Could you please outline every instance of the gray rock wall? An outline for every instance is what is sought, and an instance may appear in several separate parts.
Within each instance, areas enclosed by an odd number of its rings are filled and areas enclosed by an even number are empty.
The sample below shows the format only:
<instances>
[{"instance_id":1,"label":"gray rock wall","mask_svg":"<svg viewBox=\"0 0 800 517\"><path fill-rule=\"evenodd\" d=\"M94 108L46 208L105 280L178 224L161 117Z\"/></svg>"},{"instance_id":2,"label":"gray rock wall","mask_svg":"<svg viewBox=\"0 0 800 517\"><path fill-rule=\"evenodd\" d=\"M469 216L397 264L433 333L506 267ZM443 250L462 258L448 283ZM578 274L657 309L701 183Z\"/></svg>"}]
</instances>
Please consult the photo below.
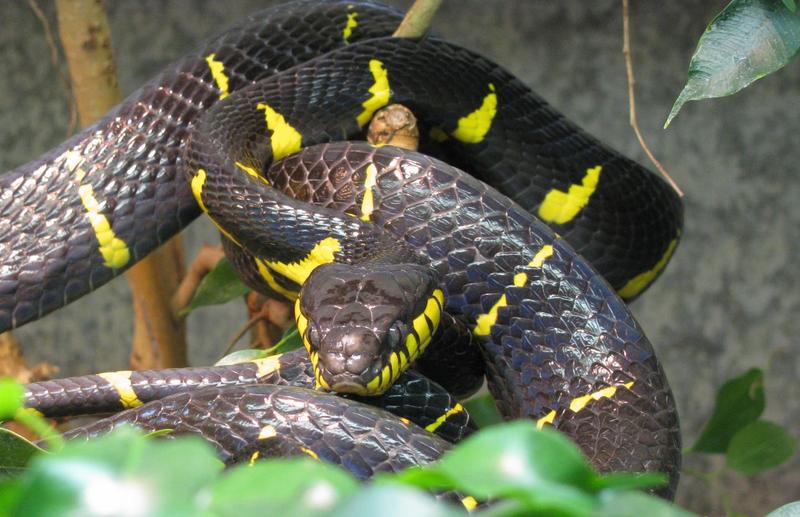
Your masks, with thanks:
<instances>
[{"instance_id":1,"label":"gray rock wall","mask_svg":"<svg viewBox=\"0 0 800 517\"><path fill-rule=\"evenodd\" d=\"M731 98L689 104L666 132L660 127L685 78L688 61L705 25L727 2L679 2L632 2L632 37L640 127L652 148L686 192L686 224L684 238L664 276L633 308L661 358L679 404L686 445L690 445L711 410L715 391L724 380L754 366L767 367L767 417L800 434L800 345L796 336L800 331L800 270L795 266L800 256L800 181L795 174L800 154L792 139L800 132L800 84L796 64ZM625 72L621 49L621 10L619 1L447 0L435 21L435 29L449 39L499 61L576 122L620 150L645 163L646 159L629 127ZM41 27L25 2L4 2L0 30L0 171L34 158L66 137L66 100L50 62ZM244 15L274 2L263 0L108 1L120 82L125 93L133 90L175 58ZM121 279L43 320L17 331L29 359L56 362L66 375L126 367L131 324L130 293ZM753 478L731 475L721 478L734 509L756 515L800 497L800 457L788 465ZM243 308L237 303L222 308L206 309L190 320L191 361L197 364L212 362L242 320ZM719 494L695 478L683 476L678 502L699 513L723 514ZM216 241L211 225L201 220L185 233L190 256L203 240ZM721 463L691 457L686 465L695 469L719 468ZM398 0L392 3L404 7L411 2Z\"/></svg>"}]
</instances>

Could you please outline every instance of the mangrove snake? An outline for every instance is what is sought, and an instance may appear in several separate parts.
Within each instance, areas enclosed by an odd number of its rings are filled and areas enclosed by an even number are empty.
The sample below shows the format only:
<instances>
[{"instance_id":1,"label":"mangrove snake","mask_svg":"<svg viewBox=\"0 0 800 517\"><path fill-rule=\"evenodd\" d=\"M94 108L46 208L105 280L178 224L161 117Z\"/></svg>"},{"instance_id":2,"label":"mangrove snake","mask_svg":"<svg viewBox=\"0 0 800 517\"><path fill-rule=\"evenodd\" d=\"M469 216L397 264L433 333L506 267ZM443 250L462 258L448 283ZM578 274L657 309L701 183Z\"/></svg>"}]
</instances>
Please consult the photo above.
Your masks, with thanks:
<instances>
[{"instance_id":1,"label":"mangrove snake","mask_svg":"<svg viewBox=\"0 0 800 517\"><path fill-rule=\"evenodd\" d=\"M619 296L635 298L661 272L679 240L682 212L678 197L661 179L583 133L500 67L475 54L431 37L419 41L390 39L400 15L373 3L300 1L259 13L174 65L132 95L105 118L36 161L0 176L0 331L32 321L105 283L171 236L204 210L219 227L243 276L253 287L293 300L308 278L327 285L326 297L335 292L336 275L354 275L336 264L376 268L395 278L398 269L435 279L428 294L403 316L413 318L399 327L386 320L368 336L360 328L311 353L311 365L317 385L339 384L350 392L364 389L355 374L370 370L370 392L385 391L400 369L422 352L435 331L441 306L479 339L489 387L505 418L530 417L540 426L553 425L572 437L600 470L664 471L670 476L669 494L677 482L680 442L675 402L651 346ZM347 421L362 432L338 433L335 447L320 434L292 427L323 406L340 415L357 403L293 387L206 387L151 402L76 434L100 432L127 419L151 428L160 422L201 433L187 407L208 416L208 404L222 415L215 437L228 436L235 445L217 443L235 457L251 446L242 437L293 438L296 443L268 450L294 450L347 464L341 453L354 445L340 442L368 433L384 444L428 447L415 458L427 461L447 447L420 444L417 431L385 431L379 409ZM422 150L434 150L495 188L428 156L354 142L312 144L360 137L372 114L390 102L404 103L423 121ZM343 322L346 305L323 317L314 312L326 309L305 284L295 313L307 347ZM351 349L374 339L393 343L379 368ZM368 296L381 294L382 279L360 287L354 303L374 307ZM120 395L132 394L130 371L112 384ZM182 409L185 417L167 417L165 411Z\"/></svg>"}]
</instances>

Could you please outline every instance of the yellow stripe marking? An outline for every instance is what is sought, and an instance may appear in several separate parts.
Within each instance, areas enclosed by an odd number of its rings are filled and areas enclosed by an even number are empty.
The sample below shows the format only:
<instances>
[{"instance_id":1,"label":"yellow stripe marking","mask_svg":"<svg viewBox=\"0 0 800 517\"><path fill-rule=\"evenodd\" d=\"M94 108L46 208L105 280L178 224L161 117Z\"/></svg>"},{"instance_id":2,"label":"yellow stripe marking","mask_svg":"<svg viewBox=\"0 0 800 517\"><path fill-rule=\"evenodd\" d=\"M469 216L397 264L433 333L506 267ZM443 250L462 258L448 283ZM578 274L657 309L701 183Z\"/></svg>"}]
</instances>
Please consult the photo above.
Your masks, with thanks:
<instances>
[{"instance_id":1,"label":"yellow stripe marking","mask_svg":"<svg viewBox=\"0 0 800 517\"><path fill-rule=\"evenodd\" d=\"M229 95L229 80L224 71L224 64L220 61L215 59L217 54L212 53L206 56L206 61L211 72L212 77L221 93L220 94L219 99L221 100L225 98Z\"/></svg>"},{"instance_id":2,"label":"yellow stripe marking","mask_svg":"<svg viewBox=\"0 0 800 517\"><path fill-rule=\"evenodd\" d=\"M417 334L420 345L420 354L424 348L431 340L432 331L423 313L412 320L412 326Z\"/></svg>"},{"instance_id":3,"label":"yellow stripe marking","mask_svg":"<svg viewBox=\"0 0 800 517\"><path fill-rule=\"evenodd\" d=\"M248 466L253 466L258 458L260 457L260 453L261 452L257 451L251 455L249 460L248 462Z\"/></svg>"},{"instance_id":4,"label":"yellow stripe marking","mask_svg":"<svg viewBox=\"0 0 800 517\"><path fill-rule=\"evenodd\" d=\"M204 169L198 169L196 173L192 178L190 183L192 192L195 199L201 209L204 213L208 213L207 207L205 205L202 199L202 190L204 186L206 179L206 173Z\"/></svg>"},{"instance_id":5,"label":"yellow stripe marking","mask_svg":"<svg viewBox=\"0 0 800 517\"><path fill-rule=\"evenodd\" d=\"M87 184L79 186L78 192L85 209L99 245L99 251L104 260L104 265L113 269L118 269L124 267L130 260L130 252L125 242L116 236L108 220L100 211L99 203L94 196L92 185Z\"/></svg>"},{"instance_id":6,"label":"yellow stripe marking","mask_svg":"<svg viewBox=\"0 0 800 517\"><path fill-rule=\"evenodd\" d=\"M537 429L541 429L547 424L552 425L557 414L555 410L551 410L547 415L543 417L538 419L536 425Z\"/></svg>"},{"instance_id":7,"label":"yellow stripe marking","mask_svg":"<svg viewBox=\"0 0 800 517\"><path fill-rule=\"evenodd\" d=\"M635 296L640 293L652 282L661 270L665 267L672 255L677 245L677 239L673 239L662 257L651 270L642 273L634 277L625 284L618 292L621 297L628 298Z\"/></svg>"},{"instance_id":8,"label":"yellow stripe marking","mask_svg":"<svg viewBox=\"0 0 800 517\"><path fill-rule=\"evenodd\" d=\"M257 366L257 376L259 379L276 372L280 371L280 359L283 354L277 354L262 359L258 359L251 361Z\"/></svg>"},{"instance_id":9,"label":"yellow stripe marking","mask_svg":"<svg viewBox=\"0 0 800 517\"><path fill-rule=\"evenodd\" d=\"M411 333L406 336L405 347L408 357L400 350L392 352L387 363L376 376L367 383L366 388L368 393L375 394L385 391L394 383L409 363L413 362L427 347L430 343L433 335L439 326L444 296L440 289L434 289L432 295L428 298L425 309L411 322L418 338ZM299 301L296 305L296 316L299 312ZM431 324L427 323L430 318Z\"/></svg>"},{"instance_id":10,"label":"yellow stripe marking","mask_svg":"<svg viewBox=\"0 0 800 517\"><path fill-rule=\"evenodd\" d=\"M273 159L277 160L297 152L302 148L302 135L285 120L284 116L280 114L268 105L263 103L257 103L257 109L264 111L267 128L272 132L270 136Z\"/></svg>"},{"instance_id":11,"label":"yellow stripe marking","mask_svg":"<svg viewBox=\"0 0 800 517\"><path fill-rule=\"evenodd\" d=\"M349 39L352 35L353 31L358 25L357 19L358 13L354 11L348 12L346 24L343 30L343 38L346 43L349 43ZM347 7L352 8L352 5Z\"/></svg>"},{"instance_id":12,"label":"yellow stripe marking","mask_svg":"<svg viewBox=\"0 0 800 517\"><path fill-rule=\"evenodd\" d=\"M75 174L78 181L82 181L86 175L86 171L80 168L83 161L83 157L79 152L75 151L68 151L65 156L65 164L67 168L70 172Z\"/></svg>"},{"instance_id":13,"label":"yellow stripe marking","mask_svg":"<svg viewBox=\"0 0 800 517\"><path fill-rule=\"evenodd\" d=\"M46 416L42 412L35 408L25 408L25 412L26 411L31 414L41 417L42 417Z\"/></svg>"},{"instance_id":14,"label":"yellow stripe marking","mask_svg":"<svg viewBox=\"0 0 800 517\"><path fill-rule=\"evenodd\" d=\"M441 308L444 308L444 296L443 291L439 289L435 289L432 294L433 297L438 301Z\"/></svg>"},{"instance_id":15,"label":"yellow stripe marking","mask_svg":"<svg viewBox=\"0 0 800 517\"><path fill-rule=\"evenodd\" d=\"M574 398L570 404L569 409L576 413L584 409L591 400L599 400L603 398L610 398L614 396L617 390L617 386L610 386L584 396ZM634 382L630 382L623 385L622 386L629 389L633 386Z\"/></svg>"},{"instance_id":16,"label":"yellow stripe marking","mask_svg":"<svg viewBox=\"0 0 800 517\"><path fill-rule=\"evenodd\" d=\"M499 308L507 306L507 299L504 293L487 313L479 315L476 321L476 326L474 330L474 334L482 336L486 336L490 334L491 328L497 321ZM533 259L529 262L528 266L538 268L542 267L546 259L553 255L553 246L548 244L543 246L535 255ZM527 273L521 272L514 275L513 282L516 287L522 287L528 282Z\"/></svg>"},{"instance_id":17,"label":"yellow stripe marking","mask_svg":"<svg viewBox=\"0 0 800 517\"><path fill-rule=\"evenodd\" d=\"M431 321L432 327L430 331L432 336L436 332L439 326L441 318L442 306L434 296L431 296L428 300L423 313ZM438 288L436 291L442 292Z\"/></svg>"},{"instance_id":18,"label":"yellow stripe marking","mask_svg":"<svg viewBox=\"0 0 800 517\"><path fill-rule=\"evenodd\" d=\"M399 420L405 424L410 426L411 422L408 418L403 417L399 417Z\"/></svg>"},{"instance_id":19,"label":"yellow stripe marking","mask_svg":"<svg viewBox=\"0 0 800 517\"><path fill-rule=\"evenodd\" d=\"M257 170L253 167L246 165L242 162L236 161L235 164L239 169L245 172L252 177L261 181L267 185L269 185L268 180L259 174Z\"/></svg>"},{"instance_id":20,"label":"yellow stripe marking","mask_svg":"<svg viewBox=\"0 0 800 517\"><path fill-rule=\"evenodd\" d=\"M298 333L302 337L304 336L308 326L308 320L302 312L301 307L301 303L299 298L295 300L294 307L295 319Z\"/></svg>"},{"instance_id":21,"label":"yellow stripe marking","mask_svg":"<svg viewBox=\"0 0 800 517\"><path fill-rule=\"evenodd\" d=\"M497 96L495 92L495 86L490 82L488 86L490 91L484 98L480 107L466 116L459 119L456 129L452 133L453 137L465 143L478 143L483 141L491 126L497 110Z\"/></svg>"},{"instance_id":22,"label":"yellow stripe marking","mask_svg":"<svg viewBox=\"0 0 800 517\"><path fill-rule=\"evenodd\" d=\"M98 242L99 252L104 260L104 265L113 269L123 268L130 260L130 251L126 243L115 234L106 216L100 213L100 205L94 195L93 188L90 184L82 185L78 184L78 193ZM80 167L83 161L81 154L75 151L68 151L65 156L65 165L70 172L74 173L79 184L86 177L87 171Z\"/></svg>"},{"instance_id":23,"label":"yellow stripe marking","mask_svg":"<svg viewBox=\"0 0 800 517\"><path fill-rule=\"evenodd\" d=\"M215 225L220 232L237 245L241 247L238 241L226 230L211 217L205 204L202 199L202 191L207 177L205 169L198 169L196 173L192 178L190 184L193 195L201 210L209 216L209 220Z\"/></svg>"},{"instance_id":24,"label":"yellow stripe marking","mask_svg":"<svg viewBox=\"0 0 800 517\"><path fill-rule=\"evenodd\" d=\"M592 393L574 398L570 403L569 408L573 413L577 413L584 409L591 401L606 398L612 398L621 386L627 389L632 389L634 382L632 381L618 386L611 386L604 388ZM538 420L536 425L539 430L547 424L553 425L557 413L554 409L546 415Z\"/></svg>"},{"instance_id":25,"label":"yellow stripe marking","mask_svg":"<svg viewBox=\"0 0 800 517\"><path fill-rule=\"evenodd\" d=\"M374 209L374 196L373 189L376 185L377 173L377 167L371 162L366 169L366 177L364 182L365 188L364 194L361 206L361 215L360 219L364 221L369 221Z\"/></svg>"},{"instance_id":26,"label":"yellow stripe marking","mask_svg":"<svg viewBox=\"0 0 800 517\"><path fill-rule=\"evenodd\" d=\"M462 497L461 502L462 504L468 512L471 512L477 507L478 503L476 499L471 496L467 496L463 498Z\"/></svg>"},{"instance_id":27,"label":"yellow stripe marking","mask_svg":"<svg viewBox=\"0 0 800 517\"><path fill-rule=\"evenodd\" d=\"M587 169L586 174L583 178L581 185L571 185L566 193L557 189L553 189L547 194L538 211L539 217L549 223L563 224L572 220L588 203L597 186L602 168L600 165Z\"/></svg>"},{"instance_id":28,"label":"yellow stripe marking","mask_svg":"<svg viewBox=\"0 0 800 517\"><path fill-rule=\"evenodd\" d=\"M316 460L320 460L318 454L309 448L300 445L299 450Z\"/></svg>"},{"instance_id":29,"label":"yellow stripe marking","mask_svg":"<svg viewBox=\"0 0 800 517\"><path fill-rule=\"evenodd\" d=\"M262 440L268 439L277 436L277 432L274 426L270 425L265 425L259 432L257 439Z\"/></svg>"},{"instance_id":30,"label":"yellow stripe marking","mask_svg":"<svg viewBox=\"0 0 800 517\"><path fill-rule=\"evenodd\" d=\"M136 394L130 382L131 371L118 371L112 372L99 373L98 375L110 383L118 393L120 402L124 408L134 408L142 405L143 403Z\"/></svg>"},{"instance_id":31,"label":"yellow stripe marking","mask_svg":"<svg viewBox=\"0 0 800 517\"><path fill-rule=\"evenodd\" d=\"M357 121L360 127L364 126L369 122L376 111L389 103L391 92L388 79L388 73L381 61L377 59L371 59L369 62L369 68L374 80L373 84L368 90L371 95L367 100L362 103L363 110L357 117Z\"/></svg>"},{"instance_id":32,"label":"yellow stripe marking","mask_svg":"<svg viewBox=\"0 0 800 517\"><path fill-rule=\"evenodd\" d=\"M430 432L435 432L449 417L453 415L464 411L464 407L460 403L456 403L453 407L441 416L437 418L438 419L424 428Z\"/></svg>"},{"instance_id":33,"label":"yellow stripe marking","mask_svg":"<svg viewBox=\"0 0 800 517\"><path fill-rule=\"evenodd\" d=\"M265 261L265 264L271 269L300 285L302 285L314 269L320 265L334 262L335 258L335 253L341 249L340 242L336 239L332 237L326 237L316 244L309 252L307 256L295 262L289 263Z\"/></svg>"},{"instance_id":34,"label":"yellow stripe marking","mask_svg":"<svg viewBox=\"0 0 800 517\"><path fill-rule=\"evenodd\" d=\"M261 277L273 291L285 297L289 300L295 300L299 295L299 293L286 288L279 284L277 280L271 272L267 264L263 261L257 258L255 258L256 265Z\"/></svg>"}]
</instances>

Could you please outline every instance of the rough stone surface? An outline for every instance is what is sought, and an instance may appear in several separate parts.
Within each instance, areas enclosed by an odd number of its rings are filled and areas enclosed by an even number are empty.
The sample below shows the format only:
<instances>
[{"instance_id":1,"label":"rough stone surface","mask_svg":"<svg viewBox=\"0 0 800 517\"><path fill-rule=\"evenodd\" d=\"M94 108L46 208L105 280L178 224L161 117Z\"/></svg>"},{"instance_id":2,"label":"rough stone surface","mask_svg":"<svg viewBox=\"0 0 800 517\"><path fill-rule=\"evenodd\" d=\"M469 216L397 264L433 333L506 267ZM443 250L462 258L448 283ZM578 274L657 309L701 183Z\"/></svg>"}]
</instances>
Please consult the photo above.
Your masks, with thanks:
<instances>
[{"instance_id":1,"label":"rough stone surface","mask_svg":"<svg viewBox=\"0 0 800 517\"><path fill-rule=\"evenodd\" d=\"M688 61L704 26L726 2L632 2L632 36L640 127L653 149L687 193L685 237L665 275L633 308L664 363L679 404L686 445L691 444L712 407L715 390L726 379L756 365L767 368L768 418L789 428L795 436L800 435L800 354L796 336L800 333L800 272L793 261L800 257L800 182L794 174L799 152L792 142L800 127L796 113L800 88L796 66L760 81L732 98L689 104L666 132L660 128L685 79ZM618 149L644 162L645 158L629 127L625 72L621 49L621 10L619 1L521 1L449 0L433 22L440 33L503 64L571 118ZM24 2L8 2L0 19L0 171L34 158L66 137L66 97L51 65L40 25ZM123 91L130 92L172 60L246 14L272 3L265 0L146 1L130 2L108 1L117 64ZM48 318L17 331L30 361L47 360L57 363L66 375L126 367L131 324L130 295L124 280L119 280ZM685 474L679 492L678 503L701 514L723 515L722 490L726 492L732 508L755 516L800 497L800 456L787 465L752 478L726 473L715 488ZM226 307L205 309L190 321L191 360L196 364L211 362L245 316L242 304L236 302ZM199 221L185 233L190 257L203 240L216 240L211 225ZM690 457L685 464L696 471L722 467L722 461ZM411 2L397 0L402 8Z\"/></svg>"}]
</instances>

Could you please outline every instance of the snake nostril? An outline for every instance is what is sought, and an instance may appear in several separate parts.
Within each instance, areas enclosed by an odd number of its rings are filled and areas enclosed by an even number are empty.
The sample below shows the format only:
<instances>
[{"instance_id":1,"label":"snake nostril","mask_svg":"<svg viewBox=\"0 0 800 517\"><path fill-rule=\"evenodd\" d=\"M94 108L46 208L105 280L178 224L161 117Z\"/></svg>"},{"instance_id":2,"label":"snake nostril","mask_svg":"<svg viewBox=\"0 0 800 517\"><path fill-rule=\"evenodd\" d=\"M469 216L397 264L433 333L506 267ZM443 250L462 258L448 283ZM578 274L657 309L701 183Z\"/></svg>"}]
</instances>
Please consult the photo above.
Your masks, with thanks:
<instances>
[{"instance_id":1,"label":"snake nostril","mask_svg":"<svg viewBox=\"0 0 800 517\"><path fill-rule=\"evenodd\" d=\"M346 362L346 370L351 373L358 375L360 375L366 371L370 367L370 362L369 357L364 354L359 353L348 356Z\"/></svg>"}]
</instances>

